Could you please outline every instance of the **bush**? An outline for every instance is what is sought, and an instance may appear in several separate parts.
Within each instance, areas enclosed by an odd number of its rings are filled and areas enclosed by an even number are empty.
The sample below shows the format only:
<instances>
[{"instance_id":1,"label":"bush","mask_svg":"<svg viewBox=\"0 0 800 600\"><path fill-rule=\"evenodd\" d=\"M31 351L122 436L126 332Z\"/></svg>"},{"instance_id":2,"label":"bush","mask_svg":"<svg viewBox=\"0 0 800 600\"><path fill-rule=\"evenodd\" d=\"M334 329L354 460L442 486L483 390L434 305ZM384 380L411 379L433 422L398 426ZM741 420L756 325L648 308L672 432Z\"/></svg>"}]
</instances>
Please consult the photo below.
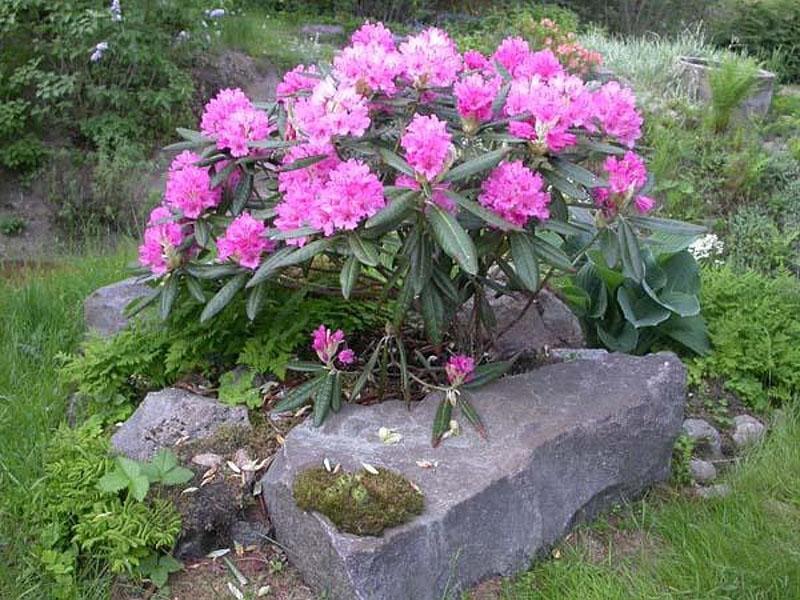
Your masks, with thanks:
<instances>
[{"instance_id":1,"label":"bush","mask_svg":"<svg viewBox=\"0 0 800 600\"><path fill-rule=\"evenodd\" d=\"M599 24L606 28L611 32L626 35L641 35L651 32L662 34L675 32L685 28L689 25L701 22L707 17L714 3L707 0L566 0L562 2L579 14L582 20Z\"/></svg>"},{"instance_id":2,"label":"bush","mask_svg":"<svg viewBox=\"0 0 800 600\"><path fill-rule=\"evenodd\" d=\"M800 281L790 275L779 275L772 278L753 272L738 274L729 267L704 269L701 300L714 352L708 356L690 362L690 372L696 382L701 376L717 379L751 408L759 410L791 401L800 393L800 346L796 343L800 336Z\"/></svg>"},{"instance_id":3,"label":"bush","mask_svg":"<svg viewBox=\"0 0 800 600\"><path fill-rule=\"evenodd\" d=\"M800 231L788 229L784 232L768 213L761 206L745 206L736 211L730 218L725 243L729 251L728 256L732 265L739 269L751 269L766 274L770 274L789 269L800 269L796 245L800 237Z\"/></svg>"},{"instance_id":4,"label":"bush","mask_svg":"<svg viewBox=\"0 0 800 600\"><path fill-rule=\"evenodd\" d=\"M494 315L486 293L538 292L556 271L571 272L586 252L599 246L635 288L650 274L661 278L657 266L650 267L639 237L660 231L691 238L704 228L646 216L656 203L646 194L648 179L644 162L633 150L642 130L633 94L616 82L591 86L570 72L549 49L536 52L518 38L503 41L493 63L476 52L462 56L443 30L428 28L397 47L391 32L380 25L365 25L334 61L333 71L321 79L316 68L301 66L287 74L279 86L279 101L261 110L239 90L224 90L208 103L201 119L201 131L180 130L183 140L171 147L182 151L170 167L164 203L152 212L140 251L140 264L158 278L149 302L158 302L162 317L192 301L204 304L199 321L208 323L236 298L253 321L264 311L271 280L329 287L335 280L344 298L393 298L393 321L370 343L366 367L351 389L355 399L371 376L385 383L389 369L407 399L416 376L410 369L409 358L437 377L424 353L405 351L404 335L439 349L454 334L457 318L466 302L474 303L460 343L478 355L491 344ZM298 369L318 374L277 406L289 411L312 399L317 425L342 396L342 378L331 353L315 348L323 364ZM451 408L463 402L462 412L481 431L479 418L453 390L465 380L447 373L451 390L435 423L447 426ZM685 317L700 310L685 297L697 292L676 285L655 298ZM472 375L473 359L461 356L463 369ZM569 207L592 208L592 220ZM504 363L492 371L496 377L510 366ZM342 363L355 362L351 349ZM334 332L337 346L343 332Z\"/></svg>"},{"instance_id":5,"label":"bush","mask_svg":"<svg viewBox=\"0 0 800 600\"><path fill-rule=\"evenodd\" d=\"M39 536L33 547L46 577L53 582L52 598L76 598L76 579L84 569L95 567L108 568L114 573L138 574L141 563L172 549L180 530L180 517L170 502L157 498L141 501L126 492L121 494L102 491L99 486L102 478L115 470L115 461L109 454L108 440L94 419L76 429L61 427L48 443L44 458L44 478L38 482L32 493L29 515L39 525Z\"/></svg>"},{"instance_id":6,"label":"bush","mask_svg":"<svg viewBox=\"0 0 800 600\"><path fill-rule=\"evenodd\" d=\"M800 4L794 0L723 0L710 24L714 38L721 46L732 46L742 48L766 62L779 76L785 82L800 81Z\"/></svg>"}]
</instances>

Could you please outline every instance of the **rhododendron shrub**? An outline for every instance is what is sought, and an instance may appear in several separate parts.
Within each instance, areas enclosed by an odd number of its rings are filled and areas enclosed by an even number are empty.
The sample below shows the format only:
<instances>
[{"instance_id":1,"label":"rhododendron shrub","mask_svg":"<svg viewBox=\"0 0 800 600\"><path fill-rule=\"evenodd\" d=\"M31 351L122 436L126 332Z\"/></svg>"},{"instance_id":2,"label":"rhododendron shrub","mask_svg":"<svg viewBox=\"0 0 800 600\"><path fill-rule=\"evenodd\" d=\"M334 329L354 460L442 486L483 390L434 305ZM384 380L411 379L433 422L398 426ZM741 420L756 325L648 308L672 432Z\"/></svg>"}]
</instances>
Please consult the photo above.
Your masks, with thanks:
<instances>
[{"instance_id":1,"label":"rhododendron shrub","mask_svg":"<svg viewBox=\"0 0 800 600\"><path fill-rule=\"evenodd\" d=\"M301 65L287 73L278 87L276 102L255 105L241 90L223 90L206 105L198 131L179 130L184 140L172 146L180 151L169 172L164 201L151 217L140 252L140 263L158 279L154 294L146 302L159 298L163 315L179 300L205 303L201 319L209 320L239 294L245 294L248 317L258 314L268 282L313 280L314 286L328 286L331 271L344 297L373 293L393 303L396 319L364 355L363 377L347 392L355 399L375 369L397 368L406 398L410 379L403 337L420 322L433 345L449 340L453 321L466 301L473 302L470 350L479 357L491 342L493 316L486 296L521 290L533 294L554 274L575 272L588 252L601 252L609 268L620 267L632 285L646 285L647 268L643 248L659 242L650 235L659 231L692 236L701 229L648 215L654 208L646 167L636 148L643 124L631 91L616 83L585 82L579 75L583 68L566 68L553 49L533 49L521 38L505 39L490 57L473 51L461 55L446 32L431 27L400 42L382 24L365 24L328 66ZM339 332L318 331L313 347L330 372L357 359L350 351L334 348ZM451 364L448 374L466 381L467 361ZM384 357L404 357L387 366ZM325 385L340 382L325 375Z\"/></svg>"}]
</instances>

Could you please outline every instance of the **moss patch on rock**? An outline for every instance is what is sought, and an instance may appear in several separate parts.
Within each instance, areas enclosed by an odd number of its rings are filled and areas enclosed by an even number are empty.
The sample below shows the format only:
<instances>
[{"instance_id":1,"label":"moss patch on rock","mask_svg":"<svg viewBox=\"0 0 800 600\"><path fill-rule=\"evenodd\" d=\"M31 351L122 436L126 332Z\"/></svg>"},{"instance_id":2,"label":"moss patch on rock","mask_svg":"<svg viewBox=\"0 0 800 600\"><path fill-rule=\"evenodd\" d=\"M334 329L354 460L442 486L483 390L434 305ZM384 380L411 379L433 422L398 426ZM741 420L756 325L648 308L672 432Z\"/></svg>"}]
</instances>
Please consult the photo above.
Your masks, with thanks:
<instances>
[{"instance_id":1,"label":"moss patch on rock","mask_svg":"<svg viewBox=\"0 0 800 600\"><path fill-rule=\"evenodd\" d=\"M385 529L399 525L422 513L424 505L423 495L412 483L400 474L384 469L378 469L377 475L361 470L355 473L344 472L332 473L321 467L305 470L296 476L293 487L294 499L300 508L307 511L316 511L326 516L342 531L353 534L379 536Z\"/></svg>"}]
</instances>

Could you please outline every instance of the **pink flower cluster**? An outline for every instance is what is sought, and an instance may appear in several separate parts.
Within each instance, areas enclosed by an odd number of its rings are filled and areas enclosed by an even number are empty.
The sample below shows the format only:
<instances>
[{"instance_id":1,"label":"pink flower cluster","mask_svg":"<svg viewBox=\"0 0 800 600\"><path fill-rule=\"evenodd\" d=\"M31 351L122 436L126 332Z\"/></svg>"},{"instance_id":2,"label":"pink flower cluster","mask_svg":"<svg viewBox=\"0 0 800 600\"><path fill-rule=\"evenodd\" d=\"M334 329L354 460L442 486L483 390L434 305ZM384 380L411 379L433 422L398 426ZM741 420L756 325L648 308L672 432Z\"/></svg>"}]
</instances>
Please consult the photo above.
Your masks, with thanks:
<instances>
[{"instance_id":1,"label":"pink flower cluster","mask_svg":"<svg viewBox=\"0 0 800 600\"><path fill-rule=\"evenodd\" d=\"M303 136L314 142L329 142L333 136L362 136L370 125L369 108L367 101L353 86L339 85L330 77L318 82L309 97L298 98L293 107L293 126Z\"/></svg>"},{"instance_id":2,"label":"pink flower cluster","mask_svg":"<svg viewBox=\"0 0 800 600\"><path fill-rule=\"evenodd\" d=\"M431 201L444 210L454 215L457 211L457 205L445 192L450 189L450 182L436 182L431 185ZM411 176L401 175L396 178L395 183L397 187L405 188L417 191L420 191L422 188L419 182Z\"/></svg>"},{"instance_id":3,"label":"pink flower cluster","mask_svg":"<svg viewBox=\"0 0 800 600\"><path fill-rule=\"evenodd\" d=\"M379 91L392 96L397 91L395 79L403 73L403 66L400 54L396 50L392 34L381 24L366 24L352 36L350 46L346 47L334 60L334 72L340 82L353 86L367 96Z\"/></svg>"},{"instance_id":4,"label":"pink flower cluster","mask_svg":"<svg viewBox=\"0 0 800 600\"><path fill-rule=\"evenodd\" d=\"M186 218L191 219L196 219L207 210L218 205L221 199L222 188L211 188L211 177L207 168L196 166L197 162L201 160L201 156L189 151L184 151L173 160L168 173L164 200L166 205Z\"/></svg>"},{"instance_id":5,"label":"pink flower cluster","mask_svg":"<svg viewBox=\"0 0 800 600\"><path fill-rule=\"evenodd\" d=\"M592 116L597 122L604 133L616 139L630 148L634 146L636 141L641 137L641 129L643 118L636 108L636 100L633 92L629 89L621 87L618 82L612 81L603 85L592 97Z\"/></svg>"},{"instance_id":6,"label":"pink flower cluster","mask_svg":"<svg viewBox=\"0 0 800 600\"><path fill-rule=\"evenodd\" d=\"M305 91L310 92L320 80L320 78L313 76L317 74L317 68L313 65L307 66L302 64L289 71L284 75L283 79L278 85L276 91L277 99L284 100L289 97Z\"/></svg>"},{"instance_id":7,"label":"pink flower cluster","mask_svg":"<svg viewBox=\"0 0 800 600\"><path fill-rule=\"evenodd\" d=\"M507 221L521 227L527 224L532 217L544 221L550 217L548 208L550 197L549 193L543 190L544 184L542 177L524 166L521 160L511 162L504 162L497 166L483 183L478 200L485 207L491 210Z\"/></svg>"},{"instance_id":8,"label":"pink flower cluster","mask_svg":"<svg viewBox=\"0 0 800 600\"><path fill-rule=\"evenodd\" d=\"M637 155L629 150L621 160L610 155L605 161L604 168L608 175L608 187L596 188L593 192L595 204L601 210L607 219L611 219L631 201L639 213L645 214L651 211L655 205L655 199L637 193L647 184L647 172L643 160Z\"/></svg>"},{"instance_id":9,"label":"pink flower cluster","mask_svg":"<svg viewBox=\"0 0 800 600\"><path fill-rule=\"evenodd\" d=\"M173 269L181 263L182 258L178 250L184 240L184 227L174 221L173 214L166 208L161 206L154 209L149 216L148 226L144 233L144 239L138 250L139 262L142 266L148 267L153 274L160 276Z\"/></svg>"},{"instance_id":10,"label":"pink flower cluster","mask_svg":"<svg viewBox=\"0 0 800 600\"><path fill-rule=\"evenodd\" d=\"M413 86L419 89L442 87L448 87L453 84L462 68L462 58L451 38L441 29L431 27L410 38L399 46L402 63L403 73Z\"/></svg>"},{"instance_id":11,"label":"pink flower cluster","mask_svg":"<svg viewBox=\"0 0 800 600\"><path fill-rule=\"evenodd\" d=\"M416 114L406 129L401 139L400 144L405 151L406 160L417 173L429 181L433 181L443 172L453 156L452 136L447 132L447 123L440 120L434 115L426 116Z\"/></svg>"},{"instance_id":12,"label":"pink flower cluster","mask_svg":"<svg viewBox=\"0 0 800 600\"><path fill-rule=\"evenodd\" d=\"M242 213L228 225L224 237L217 240L218 256L220 261L232 260L240 265L250 269L256 269L260 263L263 253L274 250L274 242L266 238L266 229L264 223L257 220L247 213Z\"/></svg>"},{"instance_id":13,"label":"pink flower cluster","mask_svg":"<svg viewBox=\"0 0 800 600\"><path fill-rule=\"evenodd\" d=\"M492 105L502 84L502 79L498 77L485 77L479 73L472 73L454 84L453 91L457 102L456 106L460 116L464 119L467 128L474 128L480 123L490 120L492 116Z\"/></svg>"},{"instance_id":14,"label":"pink flower cluster","mask_svg":"<svg viewBox=\"0 0 800 600\"><path fill-rule=\"evenodd\" d=\"M563 65L572 73L585 74L594 68L602 64L602 57L599 53L588 50L577 41L575 33L571 32L564 33L555 22L545 17L534 28L534 32L546 48L552 50Z\"/></svg>"},{"instance_id":15,"label":"pink flower cluster","mask_svg":"<svg viewBox=\"0 0 800 600\"><path fill-rule=\"evenodd\" d=\"M309 156L326 155L324 159L306 168L286 171L279 174L279 190L284 194L282 203L277 204L275 226L282 231L292 231L305 226L310 226L320 230L328 237L338 230L353 230L363 220L372 216L385 205L383 187L376 175L363 162L353 159L343 162L337 157L330 146L308 144L293 148L286 156L287 164ZM295 238L287 242L301 245L305 243L305 238Z\"/></svg>"},{"instance_id":16,"label":"pink flower cluster","mask_svg":"<svg viewBox=\"0 0 800 600\"><path fill-rule=\"evenodd\" d=\"M347 365L352 364L355 360L355 354L351 349L347 348L344 333L341 329L333 332L322 323L312 334L312 348L323 363L330 368L337 359L343 365Z\"/></svg>"},{"instance_id":17,"label":"pink flower cluster","mask_svg":"<svg viewBox=\"0 0 800 600\"><path fill-rule=\"evenodd\" d=\"M271 132L273 128L269 123L267 115L262 111L256 109L244 93L239 89L223 89L206 106L201 119L201 130L203 134L215 140L219 149L223 150L228 149L233 157L243 157L249 154L249 143L265 139Z\"/></svg>"},{"instance_id":18,"label":"pink flower cluster","mask_svg":"<svg viewBox=\"0 0 800 600\"><path fill-rule=\"evenodd\" d=\"M453 355L448 361L445 367L445 371L449 382L451 386L456 387L468 381L475 370L474 358L464 355Z\"/></svg>"}]
</instances>

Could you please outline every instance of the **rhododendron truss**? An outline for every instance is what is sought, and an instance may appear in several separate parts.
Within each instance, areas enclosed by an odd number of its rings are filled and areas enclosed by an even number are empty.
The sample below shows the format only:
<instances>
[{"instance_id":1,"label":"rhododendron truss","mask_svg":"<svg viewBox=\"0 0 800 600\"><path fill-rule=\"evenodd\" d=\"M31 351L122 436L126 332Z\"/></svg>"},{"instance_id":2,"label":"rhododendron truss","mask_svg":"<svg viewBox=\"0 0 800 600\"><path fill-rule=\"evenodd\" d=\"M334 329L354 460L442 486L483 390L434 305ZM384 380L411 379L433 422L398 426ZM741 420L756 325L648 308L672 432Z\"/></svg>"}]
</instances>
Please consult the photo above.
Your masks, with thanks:
<instances>
[{"instance_id":1,"label":"rhododendron truss","mask_svg":"<svg viewBox=\"0 0 800 600\"><path fill-rule=\"evenodd\" d=\"M650 215L655 203L647 191L647 167L635 151L643 123L632 91L616 82L588 82L564 61L558 47L533 47L521 38L508 38L488 57L473 51L462 54L445 31L431 27L398 42L381 23L367 23L329 65L301 65L285 74L275 101L258 105L237 89L224 89L207 103L197 131L181 130L162 205L152 214L139 255L143 269L155 276L154 292L140 307L158 299L162 315L168 315L174 302L203 302L202 320L210 320L240 295L251 320L261 311L270 285L306 286L314 293L371 296L387 303L395 317L357 356L342 347L339 332L320 329L313 339L321 376L302 386L301 402L318 397L357 399L365 386L375 385L377 371L399 384L407 400L415 377L437 386L443 370L405 349L404 339L426 337L433 348L457 342L476 356L492 356L492 317L486 294L535 293L557 273L573 274L590 253L601 253L609 269L622 268L627 285L642 286L648 267L648 249L659 230L693 236L701 229ZM509 365L477 364L471 377L462 360L458 390L484 382L483 368L499 374ZM467 338L452 336L457 315L468 315ZM360 372L354 383L341 373ZM321 422L327 408L314 415Z\"/></svg>"}]
</instances>

